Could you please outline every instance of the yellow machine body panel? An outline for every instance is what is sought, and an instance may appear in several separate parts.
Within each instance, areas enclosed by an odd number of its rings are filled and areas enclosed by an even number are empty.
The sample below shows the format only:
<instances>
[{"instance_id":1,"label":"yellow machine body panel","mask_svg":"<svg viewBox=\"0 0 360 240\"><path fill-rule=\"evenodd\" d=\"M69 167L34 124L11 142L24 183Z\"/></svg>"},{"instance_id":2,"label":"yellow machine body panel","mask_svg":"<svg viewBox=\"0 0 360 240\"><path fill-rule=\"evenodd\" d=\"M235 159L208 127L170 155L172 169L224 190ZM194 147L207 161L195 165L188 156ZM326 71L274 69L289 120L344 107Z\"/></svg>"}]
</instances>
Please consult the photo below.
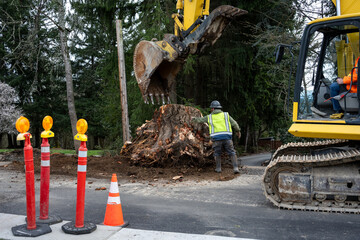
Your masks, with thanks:
<instances>
[{"instance_id":1,"label":"yellow machine body panel","mask_svg":"<svg viewBox=\"0 0 360 240\"><path fill-rule=\"evenodd\" d=\"M360 11L360 1L356 0L340 0L341 11L341 15L355 13L359 13ZM332 1L336 7L336 0L332 0Z\"/></svg>"},{"instance_id":2,"label":"yellow machine body panel","mask_svg":"<svg viewBox=\"0 0 360 240\"><path fill-rule=\"evenodd\" d=\"M328 124L317 124L297 123L293 123L289 130L292 135L299 137L318 138L337 139L360 140L360 126L356 125L350 125Z\"/></svg>"},{"instance_id":3,"label":"yellow machine body panel","mask_svg":"<svg viewBox=\"0 0 360 240\"><path fill-rule=\"evenodd\" d=\"M360 17L360 12L356 12L358 13L345 14L347 15L334 16L325 18L320 18L312 21L307 24L310 25L311 25L315 23L322 22L327 22L333 20L343 19L356 17Z\"/></svg>"},{"instance_id":4,"label":"yellow machine body panel","mask_svg":"<svg viewBox=\"0 0 360 240\"><path fill-rule=\"evenodd\" d=\"M198 18L203 16L203 11L205 3L205 1L203 0L184 0L184 30L187 30ZM206 1L209 2L209 1L210 0Z\"/></svg>"}]
</instances>

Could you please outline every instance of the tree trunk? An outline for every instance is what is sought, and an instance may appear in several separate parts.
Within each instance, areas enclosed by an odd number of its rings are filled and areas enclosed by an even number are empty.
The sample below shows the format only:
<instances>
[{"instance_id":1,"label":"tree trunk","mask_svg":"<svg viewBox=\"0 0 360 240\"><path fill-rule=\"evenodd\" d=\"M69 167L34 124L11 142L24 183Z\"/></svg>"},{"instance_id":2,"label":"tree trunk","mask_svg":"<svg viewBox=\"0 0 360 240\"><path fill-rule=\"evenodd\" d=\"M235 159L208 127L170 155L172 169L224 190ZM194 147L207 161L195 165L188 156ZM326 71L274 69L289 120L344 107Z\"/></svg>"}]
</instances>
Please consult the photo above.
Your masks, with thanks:
<instances>
[{"instance_id":1,"label":"tree trunk","mask_svg":"<svg viewBox=\"0 0 360 240\"><path fill-rule=\"evenodd\" d=\"M14 144L13 143L11 134L7 133L6 132L7 136L8 145L7 148L10 149L15 148Z\"/></svg>"},{"instance_id":2,"label":"tree trunk","mask_svg":"<svg viewBox=\"0 0 360 240\"><path fill-rule=\"evenodd\" d=\"M128 108L127 93L126 82L125 61L123 45L122 20L116 20L116 33L117 37L118 55L119 76L120 88L121 109L122 111L122 121L123 139L123 143L128 142L126 141L131 141L130 128L128 113Z\"/></svg>"},{"instance_id":3,"label":"tree trunk","mask_svg":"<svg viewBox=\"0 0 360 240\"><path fill-rule=\"evenodd\" d=\"M245 150L243 151L247 152L248 148L247 150L248 146L249 132L249 125L247 125L246 131L245 146Z\"/></svg>"},{"instance_id":4,"label":"tree trunk","mask_svg":"<svg viewBox=\"0 0 360 240\"><path fill-rule=\"evenodd\" d=\"M154 115L152 120L147 122L137 129L137 138L130 144L124 145L121 155L136 164L144 166L159 166L161 167L179 165L196 166L200 166L213 163L211 143L209 140L209 133L207 125L203 123L199 124L195 124L191 123L191 118L201 116L200 111L193 107L175 104L168 104L155 111Z\"/></svg>"},{"instance_id":5,"label":"tree trunk","mask_svg":"<svg viewBox=\"0 0 360 240\"><path fill-rule=\"evenodd\" d=\"M59 25L60 39L61 51L63 56L65 68L66 87L67 91L67 98L68 108L71 125L72 130L72 134L74 137L77 133L76 125L77 121L77 116L75 107L74 94L73 86L72 69L71 64L67 42L67 30L65 24L65 6L63 0L58 0L59 5ZM74 145L77 152L80 145L80 142L74 139Z\"/></svg>"}]
</instances>

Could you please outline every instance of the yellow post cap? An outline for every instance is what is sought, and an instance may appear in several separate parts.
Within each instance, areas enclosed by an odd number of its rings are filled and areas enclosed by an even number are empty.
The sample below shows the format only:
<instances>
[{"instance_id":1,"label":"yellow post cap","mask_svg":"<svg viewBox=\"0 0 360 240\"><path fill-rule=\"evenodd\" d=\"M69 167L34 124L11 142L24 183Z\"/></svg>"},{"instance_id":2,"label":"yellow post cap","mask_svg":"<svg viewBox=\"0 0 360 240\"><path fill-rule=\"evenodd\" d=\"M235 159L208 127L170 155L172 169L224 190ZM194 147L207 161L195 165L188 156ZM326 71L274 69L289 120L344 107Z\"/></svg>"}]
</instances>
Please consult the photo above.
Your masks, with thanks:
<instances>
[{"instance_id":1,"label":"yellow post cap","mask_svg":"<svg viewBox=\"0 0 360 240\"><path fill-rule=\"evenodd\" d=\"M87 121L84 119L79 119L77 122L76 127L78 132L75 136L74 139L76 140L83 141L87 141L87 136L85 134L86 130L87 132L88 126Z\"/></svg>"},{"instance_id":2,"label":"yellow post cap","mask_svg":"<svg viewBox=\"0 0 360 240\"><path fill-rule=\"evenodd\" d=\"M52 128L53 124L53 120L51 116L48 116L44 117L42 124L44 129L46 130L41 133L41 138L47 138L54 137L54 133L51 131L49 130Z\"/></svg>"}]
</instances>

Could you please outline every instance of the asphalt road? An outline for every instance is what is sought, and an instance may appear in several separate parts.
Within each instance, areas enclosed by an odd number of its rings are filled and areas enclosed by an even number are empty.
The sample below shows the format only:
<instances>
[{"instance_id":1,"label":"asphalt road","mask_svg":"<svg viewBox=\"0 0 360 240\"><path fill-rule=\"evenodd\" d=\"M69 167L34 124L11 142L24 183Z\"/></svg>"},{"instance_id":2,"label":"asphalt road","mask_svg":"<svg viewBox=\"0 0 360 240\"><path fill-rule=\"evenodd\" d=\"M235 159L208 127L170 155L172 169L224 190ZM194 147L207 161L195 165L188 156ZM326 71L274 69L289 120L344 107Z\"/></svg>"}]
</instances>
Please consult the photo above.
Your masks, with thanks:
<instances>
[{"instance_id":1,"label":"asphalt road","mask_svg":"<svg viewBox=\"0 0 360 240\"><path fill-rule=\"evenodd\" d=\"M261 154L257 154L246 156L244 156L240 157L241 164L247 166L261 166L262 163L266 160L270 160L271 156L271 153L263 153Z\"/></svg>"},{"instance_id":2,"label":"asphalt road","mask_svg":"<svg viewBox=\"0 0 360 240\"><path fill-rule=\"evenodd\" d=\"M326 213L280 210L267 201L263 194L260 175L248 175L244 174L230 181L199 182L199 183L187 181L167 184L166 182L140 183L119 182L122 206L125 220L130 222L130 227L138 229L190 233L260 239L358 239L360 232L360 216L351 214ZM24 173L7 172L5 168L0 167L0 212L25 215L26 211ZM50 207L50 214L57 214L65 220L74 220L76 206L76 179L56 176L51 176ZM104 217L110 182L110 176L108 180L87 179L93 184L87 184L85 210L85 221L101 223ZM36 181L36 195L38 208L39 188L39 181ZM105 191L96 191L97 187L107 187ZM34 178L39 179L39 175Z\"/></svg>"}]
</instances>

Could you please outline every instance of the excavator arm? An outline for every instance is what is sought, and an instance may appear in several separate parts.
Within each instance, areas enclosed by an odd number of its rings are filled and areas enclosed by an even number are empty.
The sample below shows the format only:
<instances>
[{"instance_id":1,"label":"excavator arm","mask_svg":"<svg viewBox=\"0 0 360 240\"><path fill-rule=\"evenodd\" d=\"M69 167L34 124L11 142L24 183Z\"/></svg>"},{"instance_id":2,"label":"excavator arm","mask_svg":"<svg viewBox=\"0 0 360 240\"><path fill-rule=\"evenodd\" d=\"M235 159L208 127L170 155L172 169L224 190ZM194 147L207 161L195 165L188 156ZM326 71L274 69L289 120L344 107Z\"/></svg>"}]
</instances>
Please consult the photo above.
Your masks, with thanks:
<instances>
[{"instance_id":1,"label":"excavator arm","mask_svg":"<svg viewBox=\"0 0 360 240\"><path fill-rule=\"evenodd\" d=\"M214 10L209 15L209 10L210 0L177 0L177 7L178 13L172 16L175 23L174 34L165 34L163 41L142 41L138 43L135 49L133 62L135 75L145 103L156 103L161 104L170 103L170 92L174 88L176 83L175 79L189 55L201 53L207 46L211 46L215 43L231 20L237 17L247 13L247 11L227 5L220 6ZM183 10L184 15L180 15Z\"/></svg>"}]
</instances>

